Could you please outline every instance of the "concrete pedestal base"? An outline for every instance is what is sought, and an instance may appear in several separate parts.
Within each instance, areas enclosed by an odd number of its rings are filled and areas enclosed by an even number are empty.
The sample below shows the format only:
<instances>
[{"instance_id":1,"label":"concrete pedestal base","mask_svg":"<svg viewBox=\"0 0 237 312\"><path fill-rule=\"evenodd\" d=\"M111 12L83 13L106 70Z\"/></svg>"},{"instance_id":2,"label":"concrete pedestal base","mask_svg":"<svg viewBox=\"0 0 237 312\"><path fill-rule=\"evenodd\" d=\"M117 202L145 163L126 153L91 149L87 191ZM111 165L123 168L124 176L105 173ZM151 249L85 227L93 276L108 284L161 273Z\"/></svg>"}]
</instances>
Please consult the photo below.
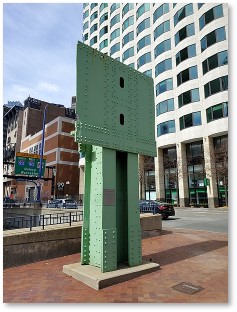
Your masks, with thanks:
<instances>
[{"instance_id":1,"label":"concrete pedestal base","mask_svg":"<svg viewBox=\"0 0 237 312\"><path fill-rule=\"evenodd\" d=\"M100 269L96 267L89 265L81 265L81 263L76 263L63 266L63 272L68 275L80 281L97 290L116 284L122 282L132 279L136 277L156 271L160 268L159 264L150 262L143 262L141 265L130 267L125 264L119 264L117 270L109 272L102 273Z\"/></svg>"}]
</instances>

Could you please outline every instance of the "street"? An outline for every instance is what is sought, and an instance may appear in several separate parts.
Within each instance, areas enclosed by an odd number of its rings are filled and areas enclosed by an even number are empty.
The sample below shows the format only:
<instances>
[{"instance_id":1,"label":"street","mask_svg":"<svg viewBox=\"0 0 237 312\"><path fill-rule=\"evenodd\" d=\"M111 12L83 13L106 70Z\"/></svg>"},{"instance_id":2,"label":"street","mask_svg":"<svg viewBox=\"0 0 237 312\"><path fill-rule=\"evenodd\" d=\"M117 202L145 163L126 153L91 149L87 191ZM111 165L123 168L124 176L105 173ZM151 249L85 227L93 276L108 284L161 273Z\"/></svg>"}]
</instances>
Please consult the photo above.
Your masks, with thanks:
<instances>
[{"instance_id":1,"label":"street","mask_svg":"<svg viewBox=\"0 0 237 312\"><path fill-rule=\"evenodd\" d=\"M201 230L213 232L228 233L228 209L223 211L208 210L208 208L175 208L175 217L169 217L168 220L162 220L162 229L171 228L180 228L196 230Z\"/></svg>"}]
</instances>

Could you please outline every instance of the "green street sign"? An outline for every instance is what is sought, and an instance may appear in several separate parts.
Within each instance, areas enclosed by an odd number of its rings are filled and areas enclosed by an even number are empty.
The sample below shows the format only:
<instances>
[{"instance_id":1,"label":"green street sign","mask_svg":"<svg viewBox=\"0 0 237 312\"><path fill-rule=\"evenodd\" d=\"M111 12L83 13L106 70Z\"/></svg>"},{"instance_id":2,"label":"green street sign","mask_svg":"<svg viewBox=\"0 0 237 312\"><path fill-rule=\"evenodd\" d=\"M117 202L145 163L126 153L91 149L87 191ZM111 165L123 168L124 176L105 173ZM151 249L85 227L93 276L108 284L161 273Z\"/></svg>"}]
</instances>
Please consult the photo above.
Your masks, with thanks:
<instances>
[{"instance_id":1,"label":"green street sign","mask_svg":"<svg viewBox=\"0 0 237 312\"><path fill-rule=\"evenodd\" d=\"M40 161L40 155L35 154L21 153L16 153L15 170L15 174L18 175L16 174L31 176L37 176L39 175ZM46 163L46 156L43 156L42 163L42 176L44 176L44 174Z\"/></svg>"}]
</instances>

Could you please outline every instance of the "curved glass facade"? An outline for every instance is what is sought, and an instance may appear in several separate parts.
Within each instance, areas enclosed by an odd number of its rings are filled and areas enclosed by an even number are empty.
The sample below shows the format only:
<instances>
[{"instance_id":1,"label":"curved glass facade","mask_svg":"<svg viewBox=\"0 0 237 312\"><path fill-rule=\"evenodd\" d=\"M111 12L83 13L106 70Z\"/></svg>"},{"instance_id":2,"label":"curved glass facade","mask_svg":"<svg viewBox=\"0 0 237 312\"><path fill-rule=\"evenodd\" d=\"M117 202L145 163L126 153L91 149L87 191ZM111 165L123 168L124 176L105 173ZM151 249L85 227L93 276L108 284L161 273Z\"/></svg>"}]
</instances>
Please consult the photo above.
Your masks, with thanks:
<instances>
[{"instance_id":1,"label":"curved glass facade","mask_svg":"<svg viewBox=\"0 0 237 312\"><path fill-rule=\"evenodd\" d=\"M155 198L184 205L218 205L218 201L225 202L222 184L224 179L220 176L215 177L211 175L210 193L204 184L207 178L206 172L212 166L209 162L206 151L212 150L219 137L228 136L228 89L228 5L224 3L104 3L94 4L83 4L83 41L117 60L124 62L130 67L140 71L154 80L154 99L156 136L157 148L156 167L159 172L156 176L156 191ZM176 178L180 167L179 162L181 158L186 165L182 176L187 176L181 183Z\"/></svg>"}]
</instances>

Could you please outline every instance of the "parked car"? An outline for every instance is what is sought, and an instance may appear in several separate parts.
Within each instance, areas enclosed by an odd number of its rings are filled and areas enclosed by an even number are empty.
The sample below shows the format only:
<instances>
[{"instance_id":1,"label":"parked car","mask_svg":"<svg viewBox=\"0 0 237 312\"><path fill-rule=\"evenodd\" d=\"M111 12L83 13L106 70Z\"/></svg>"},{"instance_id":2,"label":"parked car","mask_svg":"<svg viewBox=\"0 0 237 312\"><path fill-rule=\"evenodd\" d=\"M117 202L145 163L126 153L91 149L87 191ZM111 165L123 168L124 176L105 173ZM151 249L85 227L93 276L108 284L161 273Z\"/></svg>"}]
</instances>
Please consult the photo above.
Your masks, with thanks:
<instances>
[{"instance_id":1,"label":"parked car","mask_svg":"<svg viewBox=\"0 0 237 312\"><path fill-rule=\"evenodd\" d=\"M15 200L10 198L11 197L5 197L3 200L3 208L9 208L16 207L20 207L20 203L16 202Z\"/></svg>"},{"instance_id":2,"label":"parked car","mask_svg":"<svg viewBox=\"0 0 237 312\"><path fill-rule=\"evenodd\" d=\"M162 202L150 200L142 200L139 202L140 212L141 213L150 212L156 214L154 213L158 213L162 215L162 219L164 220L168 219L169 216L175 216L175 210L173 205L169 203Z\"/></svg>"},{"instance_id":3,"label":"parked car","mask_svg":"<svg viewBox=\"0 0 237 312\"><path fill-rule=\"evenodd\" d=\"M47 204L48 209L49 208L77 208L77 202L73 199L56 199L51 201Z\"/></svg>"}]
</instances>

